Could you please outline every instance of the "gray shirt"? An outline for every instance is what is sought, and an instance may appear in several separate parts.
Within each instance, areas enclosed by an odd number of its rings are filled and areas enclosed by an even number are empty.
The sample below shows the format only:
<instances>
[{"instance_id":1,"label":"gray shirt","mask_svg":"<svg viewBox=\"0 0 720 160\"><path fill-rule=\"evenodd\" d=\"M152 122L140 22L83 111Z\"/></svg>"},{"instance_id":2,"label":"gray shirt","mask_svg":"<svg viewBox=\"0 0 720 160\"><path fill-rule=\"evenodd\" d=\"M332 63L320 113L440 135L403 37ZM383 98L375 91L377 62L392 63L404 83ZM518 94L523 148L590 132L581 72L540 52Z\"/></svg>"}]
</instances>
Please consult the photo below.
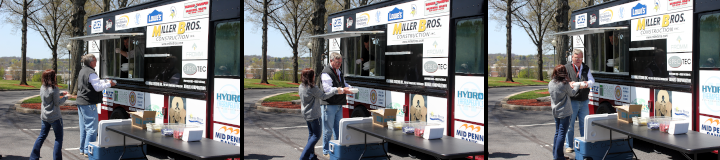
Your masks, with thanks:
<instances>
[{"instance_id":1,"label":"gray shirt","mask_svg":"<svg viewBox=\"0 0 720 160\"><path fill-rule=\"evenodd\" d=\"M68 99L68 95L62 98L59 98L60 94L58 88L54 87L47 87L43 85L40 90L40 95L42 102L42 107L40 117L41 115L41 120L51 123L56 120L61 119L60 105L64 103Z\"/></svg>"},{"instance_id":2,"label":"gray shirt","mask_svg":"<svg viewBox=\"0 0 720 160\"><path fill-rule=\"evenodd\" d=\"M580 82L574 83L572 89L569 83L559 82L553 79L548 85L549 91L551 97L551 101L552 113L554 118L564 118L572 115L572 105L570 101L570 96L575 94L578 90Z\"/></svg>"},{"instance_id":3,"label":"gray shirt","mask_svg":"<svg viewBox=\"0 0 720 160\"><path fill-rule=\"evenodd\" d=\"M321 100L325 100L337 94L337 88L330 87L330 92L325 92L321 89L316 86L311 88L301 84L299 87L299 94L301 101L301 112L306 121L311 121L321 117L321 109L319 108L321 104Z\"/></svg>"}]
</instances>

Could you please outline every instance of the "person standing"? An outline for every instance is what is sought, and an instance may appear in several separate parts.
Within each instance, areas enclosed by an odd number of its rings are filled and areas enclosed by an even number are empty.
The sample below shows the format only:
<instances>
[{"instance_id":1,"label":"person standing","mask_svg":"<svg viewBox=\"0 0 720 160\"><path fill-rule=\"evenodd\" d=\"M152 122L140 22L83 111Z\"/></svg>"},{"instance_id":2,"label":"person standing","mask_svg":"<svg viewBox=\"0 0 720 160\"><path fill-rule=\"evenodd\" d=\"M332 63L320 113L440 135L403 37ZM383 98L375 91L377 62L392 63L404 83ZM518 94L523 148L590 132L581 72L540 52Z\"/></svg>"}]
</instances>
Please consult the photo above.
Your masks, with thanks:
<instances>
[{"instance_id":1,"label":"person standing","mask_svg":"<svg viewBox=\"0 0 720 160\"><path fill-rule=\"evenodd\" d=\"M574 123L577 117L579 121L579 131L582 138L584 135L584 119L589 113L588 103L589 103L588 95L590 91L589 86L593 85L595 80L592 75L588 66L583 63L583 51L579 49L574 49L572 52L572 62L565 65L569 77L572 82L578 82L580 83L578 92L575 93L569 96L571 101L573 111L569 122L571 123L568 127L568 131L566 137L566 141L565 146L567 147L565 151L572 154L574 146L573 142L574 136Z\"/></svg>"},{"instance_id":2,"label":"person standing","mask_svg":"<svg viewBox=\"0 0 720 160\"><path fill-rule=\"evenodd\" d=\"M556 131L553 142L553 160L563 160L567 159L562 152L562 146L565 141L568 125L570 125L570 118L573 112L570 97L570 95L577 93L580 83L570 82L566 68L562 65L557 65L554 69L550 82L548 86L551 97L551 102L552 114L555 121Z\"/></svg>"},{"instance_id":3,"label":"person standing","mask_svg":"<svg viewBox=\"0 0 720 160\"><path fill-rule=\"evenodd\" d=\"M98 122L98 113L96 105L102 101L102 91L105 89L117 85L113 81L107 80L100 80L94 69L97 63L97 60L93 54L83 55L81 60L83 65L79 73L77 81L77 96L76 101L78 109L80 136L80 145L79 149L82 155L88 157L88 151L86 146L91 142L96 141Z\"/></svg>"},{"instance_id":4,"label":"person standing","mask_svg":"<svg viewBox=\"0 0 720 160\"><path fill-rule=\"evenodd\" d=\"M330 88L331 92L325 92L318 87L315 86L315 72L309 68L307 68L302 71L302 83L299 87L299 94L301 101L301 111L308 126L309 134L308 142L302 152L300 159L303 160L317 160L314 150L316 143L319 141L321 134L320 118L321 114L320 105L321 101L330 98L335 95L344 93L345 90L349 89L348 87L342 88Z\"/></svg>"},{"instance_id":5,"label":"person standing","mask_svg":"<svg viewBox=\"0 0 720 160\"><path fill-rule=\"evenodd\" d=\"M64 103L68 98L66 90L60 93L58 87L57 89L56 75L55 71L48 69L42 73L41 82L40 95L42 102L42 107L40 117L42 125L40 133L34 144L29 160L36 160L40 158L40 150L44 141L45 141L52 126L55 136L55 142L53 152L53 160L62 160L62 152L61 152L63 140L63 124L60 105ZM63 98L59 98L60 96L64 96Z\"/></svg>"},{"instance_id":6,"label":"person standing","mask_svg":"<svg viewBox=\"0 0 720 160\"><path fill-rule=\"evenodd\" d=\"M329 143L332 135L336 135L332 140L337 140L339 136L339 122L343 115L341 106L347 104L346 95L335 95L327 99L321 101L322 122L323 142L323 152L324 156L329 157ZM330 60L330 66L326 66L323 70L321 76L323 90L325 93L332 92L332 88L344 88L346 87L351 88L351 86L345 82L344 75L340 70L342 63L342 56L337 52L331 52L329 56ZM348 90L344 90L344 94L353 93Z\"/></svg>"}]
</instances>

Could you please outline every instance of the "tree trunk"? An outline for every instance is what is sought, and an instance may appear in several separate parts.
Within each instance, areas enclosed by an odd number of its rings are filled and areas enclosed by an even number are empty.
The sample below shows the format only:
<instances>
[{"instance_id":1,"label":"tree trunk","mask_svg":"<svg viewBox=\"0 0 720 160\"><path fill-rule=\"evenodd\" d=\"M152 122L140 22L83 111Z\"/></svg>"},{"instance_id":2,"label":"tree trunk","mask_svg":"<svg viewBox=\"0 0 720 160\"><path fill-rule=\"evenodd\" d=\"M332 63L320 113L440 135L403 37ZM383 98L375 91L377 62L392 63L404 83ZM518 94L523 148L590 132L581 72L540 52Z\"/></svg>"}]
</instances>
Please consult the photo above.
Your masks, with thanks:
<instances>
[{"instance_id":1,"label":"tree trunk","mask_svg":"<svg viewBox=\"0 0 720 160\"><path fill-rule=\"evenodd\" d=\"M110 1L112 0L103 0L104 4L103 8L103 12L106 12L110 10Z\"/></svg>"},{"instance_id":2,"label":"tree trunk","mask_svg":"<svg viewBox=\"0 0 720 160\"><path fill-rule=\"evenodd\" d=\"M506 46L507 64L507 68L506 81L510 82L514 82L512 78L513 73L512 70L512 64L511 39L511 33L512 23L511 19L512 11L511 13L513 0L507 0L506 17Z\"/></svg>"},{"instance_id":3,"label":"tree trunk","mask_svg":"<svg viewBox=\"0 0 720 160\"><path fill-rule=\"evenodd\" d=\"M314 11L312 21L313 35L317 35L324 34L326 25L325 22L325 18L326 10L325 6L326 0L315 0ZM320 79L321 72L323 68L322 63L323 54L325 51L323 46L324 42L324 38L314 38L312 45L313 58L315 69L315 80L316 86L322 86Z\"/></svg>"},{"instance_id":4,"label":"tree trunk","mask_svg":"<svg viewBox=\"0 0 720 160\"><path fill-rule=\"evenodd\" d=\"M292 75L293 83L298 83L298 50L297 52L298 45L296 40L295 44L296 43L293 47L293 55L292 62L293 70Z\"/></svg>"},{"instance_id":5,"label":"tree trunk","mask_svg":"<svg viewBox=\"0 0 720 160\"><path fill-rule=\"evenodd\" d=\"M555 19L557 23L556 31L558 32L569 31L569 20L568 13L570 8L568 4L568 0L558 0L558 8L556 11L556 15ZM560 36L556 36L556 43L555 50L556 54L555 58L557 58L559 63L563 65L567 63L566 54L565 54L568 49L569 39L568 35L562 35Z\"/></svg>"},{"instance_id":6,"label":"tree trunk","mask_svg":"<svg viewBox=\"0 0 720 160\"><path fill-rule=\"evenodd\" d=\"M117 8L122 8L127 7L127 4L128 0L119 0L120 2L119 7Z\"/></svg>"},{"instance_id":7,"label":"tree trunk","mask_svg":"<svg viewBox=\"0 0 720 160\"><path fill-rule=\"evenodd\" d=\"M74 40L74 42L70 42L73 44L70 50L71 62L71 72L72 70L71 79L71 85L69 89L72 95L77 95L77 77L81 68L80 64L80 57L83 56L81 47L83 42L82 40ZM84 7L86 0L73 0L72 20L71 21L72 37L82 36L84 35L85 23L84 18L86 13Z\"/></svg>"},{"instance_id":8,"label":"tree trunk","mask_svg":"<svg viewBox=\"0 0 720 160\"><path fill-rule=\"evenodd\" d=\"M268 62L267 55L267 32L268 28L267 27L268 23L267 21L269 4L268 0L263 0L263 7L262 28L262 33L263 31L262 40L262 47L261 45L262 51L262 66L261 83L269 84L267 78L267 60Z\"/></svg>"},{"instance_id":9,"label":"tree trunk","mask_svg":"<svg viewBox=\"0 0 720 160\"><path fill-rule=\"evenodd\" d=\"M29 5L27 1L28 0L23 0L23 10L22 27L21 29L22 33L21 51L22 55L22 71L21 76L20 85L28 85L26 81L27 81L26 75L27 73L26 66L27 62L26 55L27 49L26 51L27 41L27 29L28 9Z\"/></svg>"},{"instance_id":10,"label":"tree trunk","mask_svg":"<svg viewBox=\"0 0 720 160\"><path fill-rule=\"evenodd\" d=\"M52 70L56 72L56 74L58 73L57 66L57 55L58 57L57 50L57 44L55 44L52 50L53 50L52 53L53 56L52 61Z\"/></svg>"},{"instance_id":11,"label":"tree trunk","mask_svg":"<svg viewBox=\"0 0 720 160\"><path fill-rule=\"evenodd\" d=\"M350 9L351 7L350 0L345 0L344 10Z\"/></svg>"},{"instance_id":12,"label":"tree trunk","mask_svg":"<svg viewBox=\"0 0 720 160\"><path fill-rule=\"evenodd\" d=\"M542 56L543 58L542 49L542 43L539 44L535 46L537 46L537 53L538 51L537 60L538 58L537 63L538 67L537 76L537 80L542 81L543 81L543 63Z\"/></svg>"}]
</instances>

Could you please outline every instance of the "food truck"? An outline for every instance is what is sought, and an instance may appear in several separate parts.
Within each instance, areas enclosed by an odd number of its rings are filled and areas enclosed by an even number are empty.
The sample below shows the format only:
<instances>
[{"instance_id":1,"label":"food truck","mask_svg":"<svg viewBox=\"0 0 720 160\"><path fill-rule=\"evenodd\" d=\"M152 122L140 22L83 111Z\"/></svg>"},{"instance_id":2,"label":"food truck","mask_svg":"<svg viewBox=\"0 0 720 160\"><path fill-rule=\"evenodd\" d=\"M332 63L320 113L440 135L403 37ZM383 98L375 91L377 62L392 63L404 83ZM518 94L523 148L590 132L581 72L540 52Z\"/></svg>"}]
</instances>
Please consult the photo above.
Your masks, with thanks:
<instances>
[{"instance_id":1,"label":"food truck","mask_svg":"<svg viewBox=\"0 0 720 160\"><path fill-rule=\"evenodd\" d=\"M484 96L486 79L487 39L487 17L485 13L488 1L462 0L398 0L380 2L329 14L327 21L328 34L311 36L311 38L325 38L330 52L339 52L343 58L342 71L345 76L345 81L354 88L358 88L360 92L347 95L347 104L343 109L343 118L371 116L369 111L381 108L397 109L396 121L421 121L441 124L444 128L444 135L484 145L485 119L484 113L486 100Z\"/></svg>"},{"instance_id":2,"label":"food truck","mask_svg":"<svg viewBox=\"0 0 720 160\"><path fill-rule=\"evenodd\" d=\"M98 105L99 120L130 118L128 112L145 110L157 111L155 123L176 123L196 125L203 129L203 137L226 143L240 147L240 101L241 61L240 48L241 22L240 1L230 0L166 0L153 1L89 16L87 22L86 35L70 39L87 41L86 54L94 54L98 61L94 71L102 78L117 81L117 86L103 90L103 103Z\"/></svg>"},{"instance_id":3,"label":"food truck","mask_svg":"<svg viewBox=\"0 0 720 160\"><path fill-rule=\"evenodd\" d=\"M591 114L616 112L613 106L628 104L642 104L642 116L667 116L684 118L690 125L688 129L720 137L717 129L720 125L720 99L718 86L720 77L719 67L716 62L720 56L720 27L718 23L720 2L708 0L668 0L664 1L650 0L616 0L573 11L571 15L571 30L556 34L572 36L572 48L584 50L584 63L588 65L596 82L591 88L589 110Z\"/></svg>"}]
</instances>

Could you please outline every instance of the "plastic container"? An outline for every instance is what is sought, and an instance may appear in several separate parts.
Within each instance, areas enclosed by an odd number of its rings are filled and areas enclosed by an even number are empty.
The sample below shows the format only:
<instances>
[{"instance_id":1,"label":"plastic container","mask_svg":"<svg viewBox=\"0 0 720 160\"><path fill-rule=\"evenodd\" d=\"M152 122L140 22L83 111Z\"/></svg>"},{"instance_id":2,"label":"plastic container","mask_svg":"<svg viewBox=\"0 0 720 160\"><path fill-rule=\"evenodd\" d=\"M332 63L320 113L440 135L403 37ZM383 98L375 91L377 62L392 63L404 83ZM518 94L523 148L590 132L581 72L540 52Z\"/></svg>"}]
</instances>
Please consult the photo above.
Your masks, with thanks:
<instances>
[{"instance_id":1,"label":"plastic container","mask_svg":"<svg viewBox=\"0 0 720 160\"><path fill-rule=\"evenodd\" d=\"M648 121L648 117L633 117L633 125L638 126L642 126L647 125Z\"/></svg>"},{"instance_id":2,"label":"plastic container","mask_svg":"<svg viewBox=\"0 0 720 160\"><path fill-rule=\"evenodd\" d=\"M664 119L664 117L660 116L656 117L648 117L647 125L648 129L654 130L658 130L660 127L659 128L660 122L660 120Z\"/></svg>"},{"instance_id":3,"label":"plastic container","mask_svg":"<svg viewBox=\"0 0 720 160\"><path fill-rule=\"evenodd\" d=\"M193 125L179 124L178 125L177 124L173 130L173 138L180 140L182 140L183 134L185 129L188 128L198 128L198 126Z\"/></svg>"},{"instance_id":4,"label":"plastic container","mask_svg":"<svg viewBox=\"0 0 720 160\"><path fill-rule=\"evenodd\" d=\"M438 126L439 124L434 123L420 122L416 122L418 123L414 123L414 132L415 136L419 137L423 137L425 131L425 127L428 126Z\"/></svg>"},{"instance_id":5,"label":"plastic container","mask_svg":"<svg viewBox=\"0 0 720 160\"><path fill-rule=\"evenodd\" d=\"M387 129L390 130L402 130L402 128L404 124L403 122L392 121L388 121L387 124L388 125Z\"/></svg>"},{"instance_id":6,"label":"plastic container","mask_svg":"<svg viewBox=\"0 0 720 160\"><path fill-rule=\"evenodd\" d=\"M402 124L402 129L403 133L408 134L414 134L415 130L415 123L420 123L418 122L407 122L407 121Z\"/></svg>"},{"instance_id":7,"label":"plastic container","mask_svg":"<svg viewBox=\"0 0 720 160\"><path fill-rule=\"evenodd\" d=\"M165 124L161 124L161 134L164 136L173 136L174 130L179 124L177 123L163 123ZM156 125L158 125L157 123Z\"/></svg>"},{"instance_id":8,"label":"plastic container","mask_svg":"<svg viewBox=\"0 0 720 160\"><path fill-rule=\"evenodd\" d=\"M659 130L662 132L668 133L668 131L670 128L670 123L673 121L681 121L685 119L681 118L677 118L668 117L661 119L659 122Z\"/></svg>"}]
</instances>

